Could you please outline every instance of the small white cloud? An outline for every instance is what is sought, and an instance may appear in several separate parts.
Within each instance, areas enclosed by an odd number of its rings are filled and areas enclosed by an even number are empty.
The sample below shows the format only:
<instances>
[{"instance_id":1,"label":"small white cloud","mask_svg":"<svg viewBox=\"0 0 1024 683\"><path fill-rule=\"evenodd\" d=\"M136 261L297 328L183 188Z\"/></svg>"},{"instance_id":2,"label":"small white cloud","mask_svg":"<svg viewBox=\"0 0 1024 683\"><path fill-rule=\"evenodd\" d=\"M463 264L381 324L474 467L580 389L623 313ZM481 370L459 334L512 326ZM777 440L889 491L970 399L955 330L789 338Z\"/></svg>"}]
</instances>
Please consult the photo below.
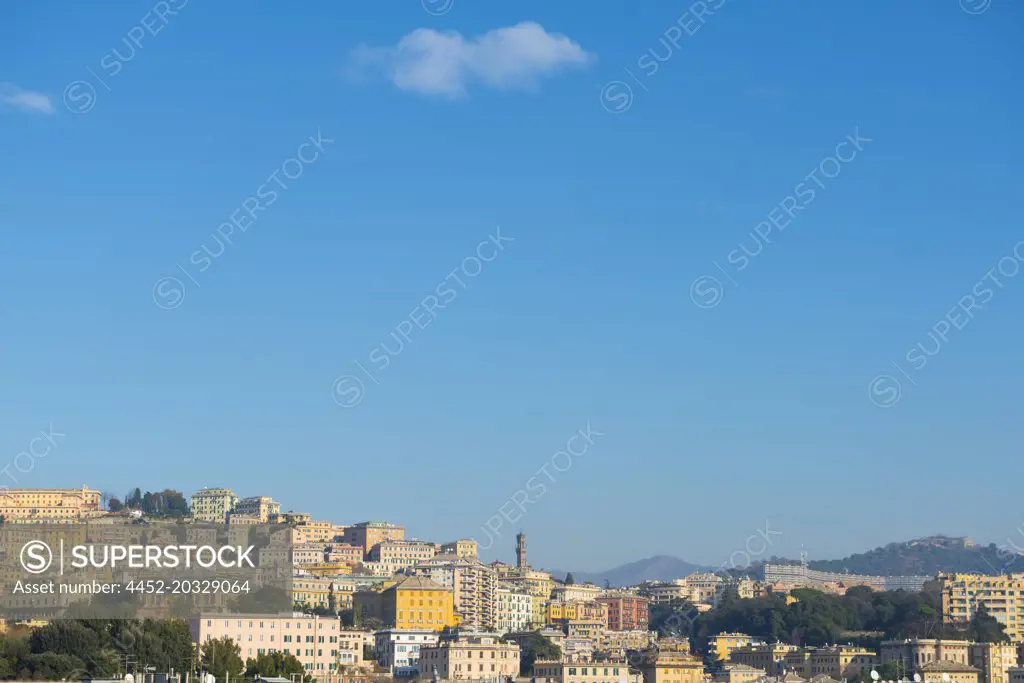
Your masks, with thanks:
<instances>
[{"instance_id":1,"label":"small white cloud","mask_svg":"<svg viewBox=\"0 0 1024 683\"><path fill-rule=\"evenodd\" d=\"M524 22L514 26L495 29L473 39L467 39L455 31L440 32L430 29L418 29L405 36L393 47L361 47L352 54L353 65L364 69L368 68L386 77L401 89L428 95L459 97L464 95L472 82L503 89L527 89L535 86L541 78L569 68L586 66L596 58L565 35L548 33L542 26L534 22Z\"/></svg>"},{"instance_id":2,"label":"small white cloud","mask_svg":"<svg viewBox=\"0 0 1024 683\"><path fill-rule=\"evenodd\" d=\"M49 97L41 93L24 90L15 85L8 83L0 83L0 105L12 107L32 112L52 114L55 110Z\"/></svg>"}]
</instances>

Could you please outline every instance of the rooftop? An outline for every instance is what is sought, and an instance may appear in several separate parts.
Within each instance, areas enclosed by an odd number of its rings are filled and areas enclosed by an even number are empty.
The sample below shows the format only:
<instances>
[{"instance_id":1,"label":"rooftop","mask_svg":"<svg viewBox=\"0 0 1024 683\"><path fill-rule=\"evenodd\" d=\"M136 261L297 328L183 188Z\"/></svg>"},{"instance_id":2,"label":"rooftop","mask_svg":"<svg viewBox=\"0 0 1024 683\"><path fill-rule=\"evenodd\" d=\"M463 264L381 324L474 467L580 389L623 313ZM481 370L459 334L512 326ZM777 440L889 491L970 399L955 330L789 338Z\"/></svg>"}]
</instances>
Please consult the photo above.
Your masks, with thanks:
<instances>
[{"instance_id":1,"label":"rooftop","mask_svg":"<svg viewBox=\"0 0 1024 683\"><path fill-rule=\"evenodd\" d=\"M401 589L402 590L431 590L448 591L446 587L422 576L416 575L407 577L385 590L388 591Z\"/></svg>"}]
</instances>

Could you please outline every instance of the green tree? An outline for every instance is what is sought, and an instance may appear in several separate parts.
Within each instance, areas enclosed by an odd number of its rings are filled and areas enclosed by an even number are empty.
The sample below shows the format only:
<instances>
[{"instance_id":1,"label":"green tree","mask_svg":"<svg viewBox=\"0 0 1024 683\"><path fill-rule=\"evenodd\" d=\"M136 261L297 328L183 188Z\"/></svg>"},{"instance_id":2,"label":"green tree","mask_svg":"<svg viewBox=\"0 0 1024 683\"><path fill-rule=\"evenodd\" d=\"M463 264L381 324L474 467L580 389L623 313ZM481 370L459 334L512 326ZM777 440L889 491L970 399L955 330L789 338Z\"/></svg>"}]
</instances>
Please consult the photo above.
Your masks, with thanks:
<instances>
[{"instance_id":1,"label":"green tree","mask_svg":"<svg viewBox=\"0 0 1024 683\"><path fill-rule=\"evenodd\" d=\"M246 663L245 676L250 678L261 677L277 677L290 678L294 674L301 675L306 682L312 678L306 675L305 667L294 655L275 652L276 653L258 655L255 659L249 658Z\"/></svg>"},{"instance_id":2,"label":"green tree","mask_svg":"<svg viewBox=\"0 0 1024 683\"><path fill-rule=\"evenodd\" d=\"M978 609L968 628L968 636L971 641L983 643L1003 643L1010 642L1010 639L1005 632L1005 628L998 620L992 617L983 607Z\"/></svg>"},{"instance_id":3,"label":"green tree","mask_svg":"<svg viewBox=\"0 0 1024 683\"><path fill-rule=\"evenodd\" d=\"M539 630L534 632L528 637L520 641L521 661L520 674L524 676L531 675L534 663L539 660L561 660L561 649L542 636ZM508 642L507 636L502 641Z\"/></svg>"},{"instance_id":4,"label":"green tree","mask_svg":"<svg viewBox=\"0 0 1024 683\"><path fill-rule=\"evenodd\" d=\"M699 614L695 606L686 599L672 599L668 604L657 604L651 606L650 615L649 629L656 632L660 637L668 636L683 637L689 637L693 634L695 621Z\"/></svg>"},{"instance_id":5,"label":"green tree","mask_svg":"<svg viewBox=\"0 0 1024 683\"><path fill-rule=\"evenodd\" d=\"M29 639L29 647L33 654L51 653L57 655L72 655L79 658L86 658L96 655L104 644L102 636L95 630L80 620L56 620L49 623L45 626L33 631Z\"/></svg>"},{"instance_id":6,"label":"green tree","mask_svg":"<svg viewBox=\"0 0 1024 683\"><path fill-rule=\"evenodd\" d=\"M242 674L244 669L244 663L240 655L240 648L229 636L218 639L208 640L202 644L200 660L202 668L207 672L213 675L219 680L227 680L227 676L236 677Z\"/></svg>"},{"instance_id":7,"label":"green tree","mask_svg":"<svg viewBox=\"0 0 1024 683\"><path fill-rule=\"evenodd\" d=\"M134 657L136 661L144 662L149 666L154 666L159 671L182 670L193 661L193 648L190 629L187 622L183 620L159 620L147 619L141 622L134 620L128 621L112 620L110 626L110 638L111 646L119 656L127 655Z\"/></svg>"},{"instance_id":8,"label":"green tree","mask_svg":"<svg viewBox=\"0 0 1024 683\"><path fill-rule=\"evenodd\" d=\"M30 653L25 659L23 663L32 674L33 678L37 680L61 680L73 673L85 671L86 663L82 658L69 654L59 654L54 652Z\"/></svg>"},{"instance_id":9,"label":"green tree","mask_svg":"<svg viewBox=\"0 0 1024 683\"><path fill-rule=\"evenodd\" d=\"M576 583L575 579L572 573L568 572L565 579L564 584L567 585L572 585Z\"/></svg>"}]
</instances>

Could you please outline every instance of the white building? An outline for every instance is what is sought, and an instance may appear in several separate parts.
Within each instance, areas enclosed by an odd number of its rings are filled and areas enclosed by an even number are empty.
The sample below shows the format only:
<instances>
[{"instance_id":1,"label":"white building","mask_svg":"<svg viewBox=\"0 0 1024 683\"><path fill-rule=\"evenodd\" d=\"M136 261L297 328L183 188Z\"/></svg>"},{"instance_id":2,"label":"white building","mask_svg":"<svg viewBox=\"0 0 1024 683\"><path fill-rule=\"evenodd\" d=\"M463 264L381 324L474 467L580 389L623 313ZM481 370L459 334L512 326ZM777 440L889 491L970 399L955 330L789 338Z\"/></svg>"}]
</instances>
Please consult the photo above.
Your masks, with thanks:
<instances>
[{"instance_id":1,"label":"white building","mask_svg":"<svg viewBox=\"0 0 1024 683\"><path fill-rule=\"evenodd\" d=\"M563 602L585 602L592 601L604 594L605 590L593 584L579 584L559 585L554 588L551 596L552 600Z\"/></svg>"},{"instance_id":2,"label":"white building","mask_svg":"<svg viewBox=\"0 0 1024 683\"><path fill-rule=\"evenodd\" d=\"M439 642L439 633L432 630L408 630L388 629L379 631L375 635L375 649L378 662L390 672L394 677L416 677L419 673L420 647L434 645Z\"/></svg>"},{"instance_id":3,"label":"white building","mask_svg":"<svg viewBox=\"0 0 1024 683\"><path fill-rule=\"evenodd\" d=\"M509 588L499 587L497 591L496 618L496 629L499 634L503 634L511 632L526 631L531 629L533 604L532 596L524 592L519 592Z\"/></svg>"}]
</instances>

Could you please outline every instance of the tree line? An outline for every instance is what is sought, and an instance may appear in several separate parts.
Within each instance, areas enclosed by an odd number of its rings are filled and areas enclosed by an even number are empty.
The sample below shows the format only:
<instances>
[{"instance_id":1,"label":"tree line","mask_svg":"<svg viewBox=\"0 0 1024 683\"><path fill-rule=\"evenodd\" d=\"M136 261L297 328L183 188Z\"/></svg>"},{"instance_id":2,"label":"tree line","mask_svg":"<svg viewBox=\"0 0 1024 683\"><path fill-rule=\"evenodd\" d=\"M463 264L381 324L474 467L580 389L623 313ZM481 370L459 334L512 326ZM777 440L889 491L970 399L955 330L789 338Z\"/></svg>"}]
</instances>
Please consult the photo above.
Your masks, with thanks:
<instances>
[{"instance_id":1,"label":"tree line","mask_svg":"<svg viewBox=\"0 0 1024 683\"><path fill-rule=\"evenodd\" d=\"M123 499L113 496L105 496L109 512L119 512L123 510L141 510L145 515L178 518L189 515L189 505L187 500L181 492L169 488L158 492L143 492L138 487L126 494Z\"/></svg>"},{"instance_id":2,"label":"tree line","mask_svg":"<svg viewBox=\"0 0 1024 683\"><path fill-rule=\"evenodd\" d=\"M207 671L223 681L226 674L235 679L278 676L290 678L292 674L300 674L307 683L311 680L301 662L294 656L281 653L265 654L243 660L240 647L229 638L205 641L196 653L188 623L183 620L70 619L53 621L37 630L15 625L0 637L0 680L80 680L86 678L113 678L148 667L162 673Z\"/></svg>"},{"instance_id":3,"label":"tree line","mask_svg":"<svg viewBox=\"0 0 1024 683\"><path fill-rule=\"evenodd\" d=\"M714 609L701 613L685 599L652 606L650 628L662 635L687 637L696 651L708 654L710 636L726 632L741 632L766 641L815 646L845 643L876 649L882 640L910 638L952 638L983 642L1010 642L1003 626L994 618L981 610L970 623L961 625L943 623L940 596L936 582L928 582L922 592L890 591L878 592L863 586L850 588L841 596L810 589L794 589L791 594L795 601L788 605L785 595L771 594L757 599L739 599L734 589L728 590Z\"/></svg>"}]
</instances>

